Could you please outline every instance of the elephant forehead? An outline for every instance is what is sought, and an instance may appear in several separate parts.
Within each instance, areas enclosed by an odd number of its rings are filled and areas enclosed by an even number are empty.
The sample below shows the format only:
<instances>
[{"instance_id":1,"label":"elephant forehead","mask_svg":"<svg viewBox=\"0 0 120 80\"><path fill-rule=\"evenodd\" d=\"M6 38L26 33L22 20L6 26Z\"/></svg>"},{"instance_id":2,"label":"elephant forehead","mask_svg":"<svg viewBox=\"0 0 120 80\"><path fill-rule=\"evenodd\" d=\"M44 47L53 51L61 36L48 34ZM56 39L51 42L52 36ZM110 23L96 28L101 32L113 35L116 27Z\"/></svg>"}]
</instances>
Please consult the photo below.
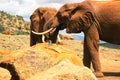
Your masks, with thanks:
<instances>
[{"instance_id":1,"label":"elephant forehead","mask_svg":"<svg viewBox=\"0 0 120 80\"><path fill-rule=\"evenodd\" d=\"M64 8L64 7L59 10L59 11L61 14L65 12L71 11L73 8L72 7Z\"/></svg>"},{"instance_id":2,"label":"elephant forehead","mask_svg":"<svg viewBox=\"0 0 120 80\"><path fill-rule=\"evenodd\" d=\"M37 17L38 17L38 14L37 13L33 13L30 18L32 20Z\"/></svg>"},{"instance_id":3,"label":"elephant forehead","mask_svg":"<svg viewBox=\"0 0 120 80\"><path fill-rule=\"evenodd\" d=\"M66 4L62 6L59 10L60 13L61 11L61 13L65 11L69 11L72 10L80 4L78 3L66 3Z\"/></svg>"}]
</instances>

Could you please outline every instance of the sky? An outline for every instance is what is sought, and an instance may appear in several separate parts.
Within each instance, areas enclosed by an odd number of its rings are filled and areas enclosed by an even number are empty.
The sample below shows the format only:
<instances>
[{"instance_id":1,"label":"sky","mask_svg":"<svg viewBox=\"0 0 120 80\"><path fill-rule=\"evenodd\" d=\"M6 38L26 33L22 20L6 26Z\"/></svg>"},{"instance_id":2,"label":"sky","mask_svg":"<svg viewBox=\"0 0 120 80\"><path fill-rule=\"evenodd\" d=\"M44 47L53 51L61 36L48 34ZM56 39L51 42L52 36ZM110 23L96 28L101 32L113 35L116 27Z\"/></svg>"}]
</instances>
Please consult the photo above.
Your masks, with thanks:
<instances>
[{"instance_id":1,"label":"sky","mask_svg":"<svg viewBox=\"0 0 120 80\"><path fill-rule=\"evenodd\" d=\"M0 0L0 10L3 11L4 11L12 15L18 15L23 16L24 20L29 21L30 21L30 16L34 11L36 9L39 7L53 7L57 9L58 9L63 5L66 3L79 2L84 1L82 0ZM67 32L64 30L59 32L64 34Z\"/></svg>"},{"instance_id":2,"label":"sky","mask_svg":"<svg viewBox=\"0 0 120 80\"><path fill-rule=\"evenodd\" d=\"M82 2L84 0L0 0L0 10L1 10L13 15L18 15L23 16L23 17L26 21L30 21L30 17L29 19L30 16L34 11L36 9L39 7L53 7L57 9L58 9L63 5L66 3L78 2ZM64 30L59 33L61 33L65 34L67 32ZM84 34L82 33L78 34L75 35L79 35L84 36ZM103 1L110 1L108 0L102 0ZM97 1L101 1L101 0L97 0Z\"/></svg>"},{"instance_id":3,"label":"sky","mask_svg":"<svg viewBox=\"0 0 120 80\"><path fill-rule=\"evenodd\" d=\"M78 2L82 2L84 0L0 0L0 10L1 10L13 15L18 15L23 16L23 17L26 21L30 21L30 17L29 19L30 16L34 11L36 9L39 7L53 7L57 9L58 9L63 5L66 3ZM60 33L66 33L65 30ZM103 1L108 1L106 0L102 0ZM97 0L97 1L101 1L101 0ZM84 33L80 34L83 35L83 34Z\"/></svg>"},{"instance_id":4,"label":"sky","mask_svg":"<svg viewBox=\"0 0 120 80\"><path fill-rule=\"evenodd\" d=\"M58 9L63 5L66 3L76 2L80 2L84 0L0 0L0 10L2 10L13 15L18 15L23 16L23 17L26 21L30 21L29 16L30 18L30 16L34 11L36 9L39 7L54 7Z\"/></svg>"}]
</instances>

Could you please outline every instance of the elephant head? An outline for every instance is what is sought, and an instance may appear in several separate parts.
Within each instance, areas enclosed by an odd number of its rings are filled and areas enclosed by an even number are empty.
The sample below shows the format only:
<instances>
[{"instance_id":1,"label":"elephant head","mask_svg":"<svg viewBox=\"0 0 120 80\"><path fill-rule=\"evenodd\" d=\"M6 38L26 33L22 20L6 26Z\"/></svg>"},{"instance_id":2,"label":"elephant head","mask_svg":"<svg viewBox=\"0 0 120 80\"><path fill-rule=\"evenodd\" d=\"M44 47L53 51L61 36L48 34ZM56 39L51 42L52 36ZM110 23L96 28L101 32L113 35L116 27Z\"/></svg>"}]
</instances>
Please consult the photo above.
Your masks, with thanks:
<instances>
[{"instance_id":1,"label":"elephant head","mask_svg":"<svg viewBox=\"0 0 120 80\"><path fill-rule=\"evenodd\" d=\"M83 1L85 2L77 3L68 3L64 5L59 9L57 13L53 18L54 18L53 21L52 25L50 26L54 28L59 27L59 30L65 29L66 27L66 32L71 33L77 33L83 31L85 31L87 29L95 22L95 23L99 28L99 25L97 21L93 12L93 8L91 6L88 1Z\"/></svg>"},{"instance_id":2,"label":"elephant head","mask_svg":"<svg viewBox=\"0 0 120 80\"><path fill-rule=\"evenodd\" d=\"M92 10L91 9L93 8L89 9L88 10L89 6L87 7L84 3L84 6L81 5L83 4L80 5L73 10L71 12L71 18L69 19L69 23L67 24L66 31L68 33L80 33L81 31L85 32L86 31L92 26L95 25L93 26L99 27L99 25Z\"/></svg>"},{"instance_id":3,"label":"elephant head","mask_svg":"<svg viewBox=\"0 0 120 80\"><path fill-rule=\"evenodd\" d=\"M55 28L60 27L57 29L61 30L65 29L67 25L69 22L71 15L71 11L76 8L79 4L80 3L68 3L64 5L58 10L57 14L53 17L53 22L51 26L51 27Z\"/></svg>"},{"instance_id":4,"label":"elephant head","mask_svg":"<svg viewBox=\"0 0 120 80\"><path fill-rule=\"evenodd\" d=\"M41 8L37 8L30 17L31 22L30 29L31 27L30 36L30 46L32 46L36 44L37 43L42 43L42 35L38 35L35 33L39 32L43 32L43 27L46 22L53 16L54 16L57 11L55 8L47 8L39 7Z\"/></svg>"},{"instance_id":5,"label":"elephant head","mask_svg":"<svg viewBox=\"0 0 120 80\"><path fill-rule=\"evenodd\" d=\"M43 31L47 31L52 33L53 28L57 30L58 32L58 30L62 30L66 28L66 31L69 33L73 33L71 32L77 33L83 31L84 31L90 27L90 24L91 26L93 22L96 21L97 24L96 18L95 20L94 14L92 11L92 10L91 6L89 9L89 5L90 6L92 5L88 3L87 2L86 0L84 5L84 2L78 3L68 3L64 5L58 10L56 14L51 20L47 21L47 22L44 26Z\"/></svg>"},{"instance_id":6,"label":"elephant head","mask_svg":"<svg viewBox=\"0 0 120 80\"><path fill-rule=\"evenodd\" d=\"M78 3L70 3L63 5L57 13L53 16L51 16L52 19L47 21L44 26L43 29L43 31L46 31L42 33L38 33L38 35L40 35L44 33L44 34L48 34L47 33L52 31L53 33L53 27L55 29L56 28L60 30L64 30L62 29L66 28L67 24L67 21L68 23L71 15L71 11L80 4ZM54 31L55 31L55 30L54 29Z\"/></svg>"},{"instance_id":7,"label":"elephant head","mask_svg":"<svg viewBox=\"0 0 120 80\"><path fill-rule=\"evenodd\" d=\"M43 28L43 31L45 32L39 33L37 34L40 35L44 33L45 35L46 33L46 37L51 38L53 38L50 36L55 35L57 35L59 30L61 30L65 29L68 23L71 16L71 11L76 8L79 4L80 3L70 3L63 5L60 9L51 19L46 22ZM54 37L55 41L57 37ZM47 34L48 33L50 34Z\"/></svg>"}]
</instances>

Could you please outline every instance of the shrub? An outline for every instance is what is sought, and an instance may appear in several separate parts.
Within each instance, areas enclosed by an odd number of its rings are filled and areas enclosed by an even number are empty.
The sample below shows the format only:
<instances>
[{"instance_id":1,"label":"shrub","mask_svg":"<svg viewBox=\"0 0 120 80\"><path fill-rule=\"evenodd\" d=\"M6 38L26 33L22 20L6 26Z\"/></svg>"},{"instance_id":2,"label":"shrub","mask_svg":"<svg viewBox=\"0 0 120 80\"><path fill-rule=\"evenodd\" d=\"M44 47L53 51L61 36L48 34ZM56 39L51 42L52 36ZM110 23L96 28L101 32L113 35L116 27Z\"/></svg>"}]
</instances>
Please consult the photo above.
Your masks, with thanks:
<instances>
[{"instance_id":1,"label":"shrub","mask_svg":"<svg viewBox=\"0 0 120 80\"><path fill-rule=\"evenodd\" d=\"M20 30L15 33L17 35L29 35L29 32L24 32Z\"/></svg>"},{"instance_id":2,"label":"shrub","mask_svg":"<svg viewBox=\"0 0 120 80\"><path fill-rule=\"evenodd\" d=\"M2 33L6 30L5 29L0 23L0 33Z\"/></svg>"},{"instance_id":3,"label":"shrub","mask_svg":"<svg viewBox=\"0 0 120 80\"><path fill-rule=\"evenodd\" d=\"M17 20L21 20L24 21L23 17L18 15L15 16L19 19Z\"/></svg>"}]
</instances>

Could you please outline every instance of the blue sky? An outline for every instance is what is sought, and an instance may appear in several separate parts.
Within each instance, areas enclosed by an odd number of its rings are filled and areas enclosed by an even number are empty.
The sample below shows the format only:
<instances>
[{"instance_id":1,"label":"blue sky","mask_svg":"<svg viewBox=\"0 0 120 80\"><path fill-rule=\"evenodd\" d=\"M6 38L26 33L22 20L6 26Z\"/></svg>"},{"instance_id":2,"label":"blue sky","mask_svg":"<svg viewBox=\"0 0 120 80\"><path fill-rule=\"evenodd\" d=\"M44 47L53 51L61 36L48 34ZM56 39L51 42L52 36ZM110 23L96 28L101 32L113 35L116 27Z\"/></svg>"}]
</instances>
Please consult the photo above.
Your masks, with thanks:
<instances>
[{"instance_id":1,"label":"blue sky","mask_svg":"<svg viewBox=\"0 0 120 80\"><path fill-rule=\"evenodd\" d=\"M0 0L0 10L6 11L7 12L13 15L19 15L23 16L24 19L28 21L29 21L29 17L36 8L41 7L54 7L58 9L64 4L70 2L68 3L73 2L80 2L84 0Z\"/></svg>"}]
</instances>

